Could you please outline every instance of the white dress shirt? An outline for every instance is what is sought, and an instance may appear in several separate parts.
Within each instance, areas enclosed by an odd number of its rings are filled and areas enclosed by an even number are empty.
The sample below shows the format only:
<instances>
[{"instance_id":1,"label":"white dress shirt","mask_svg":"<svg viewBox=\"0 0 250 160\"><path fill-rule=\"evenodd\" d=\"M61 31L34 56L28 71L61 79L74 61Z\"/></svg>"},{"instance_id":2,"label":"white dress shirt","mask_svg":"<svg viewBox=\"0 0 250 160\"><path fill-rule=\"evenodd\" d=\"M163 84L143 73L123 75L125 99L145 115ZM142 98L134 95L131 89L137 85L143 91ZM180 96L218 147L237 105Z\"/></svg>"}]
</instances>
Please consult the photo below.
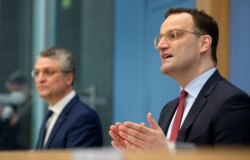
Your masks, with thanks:
<instances>
[{"instance_id":1,"label":"white dress shirt","mask_svg":"<svg viewBox=\"0 0 250 160\"><path fill-rule=\"evenodd\" d=\"M65 107L76 94L77 93L73 90L69 93L59 101L53 106L49 106L49 110L52 110L53 111L53 115L48 119L46 126L47 126L47 130L44 142L44 146L45 146L48 140L50 134L60 114Z\"/></svg>"},{"instance_id":2,"label":"white dress shirt","mask_svg":"<svg viewBox=\"0 0 250 160\"><path fill-rule=\"evenodd\" d=\"M199 93L204 85L214 72L215 72L216 68L212 68L210 69L199 76L193 80L188 84L184 90L188 93L188 94L185 100L184 110L181 122L180 129L189 112L193 104ZM169 127L167 132L167 136L166 136L169 141L171 133L171 132L173 124L174 119L176 114L176 111L172 119ZM179 89L182 90L182 88Z\"/></svg>"}]
</instances>

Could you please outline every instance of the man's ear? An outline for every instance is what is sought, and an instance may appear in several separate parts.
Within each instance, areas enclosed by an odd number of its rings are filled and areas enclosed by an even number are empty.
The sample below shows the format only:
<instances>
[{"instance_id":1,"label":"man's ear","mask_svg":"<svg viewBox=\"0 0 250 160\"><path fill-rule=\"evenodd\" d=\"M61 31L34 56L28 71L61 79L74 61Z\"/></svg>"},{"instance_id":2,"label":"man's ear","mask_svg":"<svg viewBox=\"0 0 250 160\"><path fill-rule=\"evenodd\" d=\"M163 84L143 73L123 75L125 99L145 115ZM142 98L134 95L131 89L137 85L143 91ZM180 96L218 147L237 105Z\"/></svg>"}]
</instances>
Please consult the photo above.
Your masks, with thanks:
<instances>
[{"instance_id":1,"label":"man's ear","mask_svg":"<svg viewBox=\"0 0 250 160\"><path fill-rule=\"evenodd\" d=\"M73 83L74 77L73 73L71 72L67 73L67 77L66 75L67 80L67 84L70 85Z\"/></svg>"},{"instance_id":2,"label":"man's ear","mask_svg":"<svg viewBox=\"0 0 250 160\"><path fill-rule=\"evenodd\" d=\"M212 43L212 39L211 36L207 35L201 35L200 40L200 53L203 53L210 49Z\"/></svg>"}]
</instances>

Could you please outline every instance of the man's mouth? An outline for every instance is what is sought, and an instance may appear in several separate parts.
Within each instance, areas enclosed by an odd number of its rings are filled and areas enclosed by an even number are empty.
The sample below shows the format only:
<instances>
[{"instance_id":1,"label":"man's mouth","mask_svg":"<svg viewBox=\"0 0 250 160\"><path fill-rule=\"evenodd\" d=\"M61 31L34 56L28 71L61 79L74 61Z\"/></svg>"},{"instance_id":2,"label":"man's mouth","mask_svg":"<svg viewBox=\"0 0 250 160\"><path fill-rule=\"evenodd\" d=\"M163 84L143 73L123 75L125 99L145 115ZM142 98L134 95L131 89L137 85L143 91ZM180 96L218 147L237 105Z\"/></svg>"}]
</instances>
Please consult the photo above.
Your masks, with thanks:
<instances>
[{"instance_id":1,"label":"man's mouth","mask_svg":"<svg viewBox=\"0 0 250 160\"><path fill-rule=\"evenodd\" d=\"M173 57L171 54L166 54L162 55L162 60L167 59Z\"/></svg>"},{"instance_id":2,"label":"man's mouth","mask_svg":"<svg viewBox=\"0 0 250 160\"><path fill-rule=\"evenodd\" d=\"M41 90L46 89L46 87L44 86L38 86L38 89Z\"/></svg>"}]
</instances>

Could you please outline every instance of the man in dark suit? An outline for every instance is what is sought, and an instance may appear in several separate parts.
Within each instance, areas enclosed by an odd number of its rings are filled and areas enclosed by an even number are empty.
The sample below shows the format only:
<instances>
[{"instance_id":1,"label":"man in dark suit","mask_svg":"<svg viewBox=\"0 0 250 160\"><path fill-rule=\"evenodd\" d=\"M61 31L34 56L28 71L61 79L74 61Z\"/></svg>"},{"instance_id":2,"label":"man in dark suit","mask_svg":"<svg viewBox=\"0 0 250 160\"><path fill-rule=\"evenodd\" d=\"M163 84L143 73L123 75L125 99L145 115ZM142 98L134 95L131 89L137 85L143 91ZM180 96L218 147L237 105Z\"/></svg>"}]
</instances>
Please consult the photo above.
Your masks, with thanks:
<instances>
[{"instance_id":1,"label":"man in dark suit","mask_svg":"<svg viewBox=\"0 0 250 160\"><path fill-rule=\"evenodd\" d=\"M249 95L236 87L221 76L216 68L217 61L216 52L219 34L218 26L215 20L204 12L194 9L176 8L178 9L171 9L166 13L165 18L160 30L160 35L154 40L155 46L159 51L162 63L161 72L171 77L177 81L180 86L181 93L180 97L168 103L162 110L158 125L154 120L150 112L148 115L149 128L142 124L138 124L130 122L118 123L111 126L109 134L114 139L111 143L114 147L119 149L136 151L141 150L157 150L166 149L169 144L186 143L192 143L196 145L250 145L250 100Z\"/></svg>"},{"instance_id":2,"label":"man in dark suit","mask_svg":"<svg viewBox=\"0 0 250 160\"><path fill-rule=\"evenodd\" d=\"M37 90L40 96L48 102L49 106L49 116L46 116L42 124L36 149L54 149L72 148L95 147L102 146L102 131L99 118L96 112L83 103L73 89L75 69L75 63L71 54L66 49L53 47L42 51L38 57L32 74L34 77Z\"/></svg>"}]
</instances>

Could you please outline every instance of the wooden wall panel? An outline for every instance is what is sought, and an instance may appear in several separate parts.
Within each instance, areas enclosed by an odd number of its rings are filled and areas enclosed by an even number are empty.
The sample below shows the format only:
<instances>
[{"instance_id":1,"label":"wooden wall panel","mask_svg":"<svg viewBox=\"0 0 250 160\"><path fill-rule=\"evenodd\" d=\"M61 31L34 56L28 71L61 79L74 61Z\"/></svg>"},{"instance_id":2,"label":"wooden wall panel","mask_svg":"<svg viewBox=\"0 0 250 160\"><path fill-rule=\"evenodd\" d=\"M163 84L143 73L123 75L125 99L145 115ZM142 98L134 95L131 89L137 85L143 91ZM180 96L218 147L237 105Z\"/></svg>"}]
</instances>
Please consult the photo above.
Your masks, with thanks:
<instances>
[{"instance_id":1,"label":"wooden wall panel","mask_svg":"<svg viewBox=\"0 0 250 160\"><path fill-rule=\"evenodd\" d=\"M229 19L229 4L230 4L229 0L224 0L220 1L216 0L196 0L196 5L198 9L202 9L215 18L219 26L220 33L219 38L219 43L217 49L217 54L218 62L217 66L221 74L227 79L229 78L229 40L230 36Z\"/></svg>"}]
</instances>

